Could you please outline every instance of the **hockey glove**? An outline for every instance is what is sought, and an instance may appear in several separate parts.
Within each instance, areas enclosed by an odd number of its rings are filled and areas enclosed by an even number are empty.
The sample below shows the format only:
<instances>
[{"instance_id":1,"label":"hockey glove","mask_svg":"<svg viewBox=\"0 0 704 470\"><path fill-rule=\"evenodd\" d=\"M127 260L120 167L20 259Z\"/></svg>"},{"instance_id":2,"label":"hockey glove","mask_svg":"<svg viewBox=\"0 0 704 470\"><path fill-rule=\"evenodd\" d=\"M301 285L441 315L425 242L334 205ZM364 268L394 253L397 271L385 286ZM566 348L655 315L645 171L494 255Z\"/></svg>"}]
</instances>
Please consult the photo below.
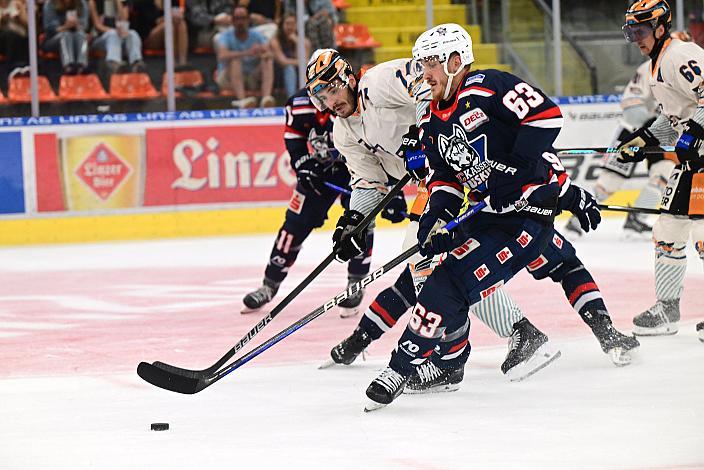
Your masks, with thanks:
<instances>
[{"instance_id":1,"label":"hockey glove","mask_svg":"<svg viewBox=\"0 0 704 470\"><path fill-rule=\"evenodd\" d=\"M337 223L336 228L333 234L333 251L335 254L335 259L340 262L346 262L366 251L366 240L367 230L363 230L353 237L352 232L355 228L364 218L363 214L354 210L346 210Z\"/></svg>"},{"instance_id":2,"label":"hockey glove","mask_svg":"<svg viewBox=\"0 0 704 470\"><path fill-rule=\"evenodd\" d=\"M571 184L568 188L563 196L559 200L559 209L569 211L576 216L583 231L587 232L591 229L595 229L601 221L600 211L596 200L590 193L577 185Z\"/></svg>"},{"instance_id":3,"label":"hockey glove","mask_svg":"<svg viewBox=\"0 0 704 470\"><path fill-rule=\"evenodd\" d=\"M296 164L295 170L297 175L298 180L302 187L307 191L313 192L318 195L321 195L323 188L325 188L324 166L317 160L310 156L303 156Z\"/></svg>"},{"instance_id":4,"label":"hockey glove","mask_svg":"<svg viewBox=\"0 0 704 470\"><path fill-rule=\"evenodd\" d=\"M644 127L623 138L623 142L618 149L620 155L617 160L622 163L637 162L644 160L646 156L643 150L646 147L657 147L661 144L648 128Z\"/></svg>"},{"instance_id":5,"label":"hockey glove","mask_svg":"<svg viewBox=\"0 0 704 470\"><path fill-rule=\"evenodd\" d=\"M400 193L386 205L381 212L381 217L394 223L402 222L405 218L408 212L406 200L404 194Z\"/></svg>"},{"instance_id":6,"label":"hockey glove","mask_svg":"<svg viewBox=\"0 0 704 470\"><path fill-rule=\"evenodd\" d=\"M415 125L411 125L409 130L402 138L402 143L396 153L399 157L404 159L406 171L416 180L423 182L428 175L428 170L426 166L426 158L421 146L418 129Z\"/></svg>"},{"instance_id":7,"label":"hockey glove","mask_svg":"<svg viewBox=\"0 0 704 470\"><path fill-rule=\"evenodd\" d=\"M683 133L680 136L675 146L675 151L680 162L695 160L701 158L703 149L702 149L704 138L704 128L693 120L690 119L685 125Z\"/></svg>"},{"instance_id":8,"label":"hockey glove","mask_svg":"<svg viewBox=\"0 0 704 470\"><path fill-rule=\"evenodd\" d=\"M454 216L444 209L439 213L431 209L421 216L417 234L421 255L426 257L447 252L454 248L456 232L447 230L442 228L446 223L443 219L451 220Z\"/></svg>"}]
</instances>

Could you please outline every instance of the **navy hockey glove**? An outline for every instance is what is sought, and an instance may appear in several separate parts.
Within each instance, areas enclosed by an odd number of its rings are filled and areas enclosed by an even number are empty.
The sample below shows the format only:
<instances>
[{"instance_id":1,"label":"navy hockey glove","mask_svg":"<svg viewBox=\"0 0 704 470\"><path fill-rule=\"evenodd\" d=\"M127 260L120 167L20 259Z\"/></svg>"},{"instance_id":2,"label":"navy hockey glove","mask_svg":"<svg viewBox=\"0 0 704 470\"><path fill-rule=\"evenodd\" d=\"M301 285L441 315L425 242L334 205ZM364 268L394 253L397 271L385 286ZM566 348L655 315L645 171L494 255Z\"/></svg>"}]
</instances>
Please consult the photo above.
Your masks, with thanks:
<instances>
[{"instance_id":1,"label":"navy hockey glove","mask_svg":"<svg viewBox=\"0 0 704 470\"><path fill-rule=\"evenodd\" d=\"M325 186L325 179L324 175L325 169L323 165L317 160L311 156L304 156L296 162L295 170L299 182L304 189L320 196Z\"/></svg>"},{"instance_id":2,"label":"navy hockey glove","mask_svg":"<svg viewBox=\"0 0 704 470\"><path fill-rule=\"evenodd\" d=\"M675 146L675 151L680 162L695 160L700 158L704 149L702 149L704 138L704 128L693 120L690 119L685 125L683 133L680 136Z\"/></svg>"},{"instance_id":3,"label":"navy hockey glove","mask_svg":"<svg viewBox=\"0 0 704 470\"><path fill-rule=\"evenodd\" d=\"M456 233L442 228L446 223L444 219L452 220L453 216L447 210L443 210L438 213L431 209L421 216L417 234L421 255L426 257L447 252L454 248Z\"/></svg>"},{"instance_id":4,"label":"navy hockey glove","mask_svg":"<svg viewBox=\"0 0 704 470\"><path fill-rule=\"evenodd\" d=\"M421 146L418 129L415 125L411 125L409 130L402 138L402 143L396 153L401 158L403 158L406 170L415 180L422 181L428 176L428 170L426 166L426 158Z\"/></svg>"},{"instance_id":5,"label":"navy hockey glove","mask_svg":"<svg viewBox=\"0 0 704 470\"><path fill-rule=\"evenodd\" d=\"M648 128L644 127L625 137L618 149L620 155L617 159L620 163L639 162L647 158L642 148L649 147L657 147L661 144Z\"/></svg>"},{"instance_id":6,"label":"navy hockey glove","mask_svg":"<svg viewBox=\"0 0 704 470\"><path fill-rule=\"evenodd\" d=\"M559 209L569 211L578 218L581 228L586 232L597 227L601 221L600 211L596 200L589 192L578 186L571 184L568 188L563 196L559 200Z\"/></svg>"},{"instance_id":7,"label":"navy hockey glove","mask_svg":"<svg viewBox=\"0 0 704 470\"><path fill-rule=\"evenodd\" d=\"M408 211L405 197L403 193L400 193L390 201L381 211L381 217L394 223L402 222L405 218Z\"/></svg>"},{"instance_id":8,"label":"navy hockey glove","mask_svg":"<svg viewBox=\"0 0 704 470\"><path fill-rule=\"evenodd\" d=\"M346 262L367 250L366 241L367 229L363 230L358 234L353 237L351 233L355 228L364 218L363 214L354 210L346 210L337 223L336 228L333 234L333 251L335 254L335 259L340 262Z\"/></svg>"}]
</instances>

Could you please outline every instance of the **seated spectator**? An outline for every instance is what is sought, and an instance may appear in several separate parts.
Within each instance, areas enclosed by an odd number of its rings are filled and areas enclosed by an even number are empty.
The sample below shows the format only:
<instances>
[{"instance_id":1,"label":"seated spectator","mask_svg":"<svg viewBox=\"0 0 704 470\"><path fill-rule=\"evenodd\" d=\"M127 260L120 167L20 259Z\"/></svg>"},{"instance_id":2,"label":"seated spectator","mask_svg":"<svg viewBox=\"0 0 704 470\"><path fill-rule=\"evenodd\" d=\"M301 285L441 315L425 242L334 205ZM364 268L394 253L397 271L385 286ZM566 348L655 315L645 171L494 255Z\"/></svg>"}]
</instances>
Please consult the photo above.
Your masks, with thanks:
<instances>
[{"instance_id":1,"label":"seated spectator","mask_svg":"<svg viewBox=\"0 0 704 470\"><path fill-rule=\"evenodd\" d=\"M310 40L312 50L324 48L336 48L334 29L337 22L337 13L332 3L332 0L305 0L304 5L305 35ZM285 12L295 14L296 12L296 0L287 0Z\"/></svg>"},{"instance_id":2,"label":"seated spectator","mask_svg":"<svg viewBox=\"0 0 704 470\"><path fill-rule=\"evenodd\" d=\"M29 61L27 26L27 12L25 0L0 0L0 52L6 56L10 70L23 67L28 65Z\"/></svg>"},{"instance_id":3,"label":"seated spectator","mask_svg":"<svg viewBox=\"0 0 704 470\"><path fill-rule=\"evenodd\" d=\"M42 47L47 51L59 52L62 65L66 74L82 73L87 68L88 62L87 46L88 8L85 0L47 0L43 7L43 26L46 36Z\"/></svg>"},{"instance_id":4,"label":"seated spectator","mask_svg":"<svg viewBox=\"0 0 704 470\"><path fill-rule=\"evenodd\" d=\"M268 40L272 40L277 31L277 25L281 17L281 0L239 0L238 5L247 7L250 14L250 20L252 27L265 36Z\"/></svg>"},{"instance_id":5,"label":"seated spectator","mask_svg":"<svg viewBox=\"0 0 704 470\"><path fill-rule=\"evenodd\" d=\"M211 48L215 43L217 35L227 29L232 23L231 14L233 7L233 0L187 0L187 19L189 33L194 40L192 42L198 47L204 47Z\"/></svg>"},{"instance_id":6,"label":"seated spectator","mask_svg":"<svg viewBox=\"0 0 704 470\"><path fill-rule=\"evenodd\" d=\"M237 99L232 104L236 107L247 108L256 107L256 99L252 97L246 98L245 89L260 89L262 98L259 106L266 107L275 106L276 102L272 95L273 81L273 60L270 46L265 38L255 30L249 27L249 15L246 7L234 7L232 18L233 28L228 29L219 36L219 41L217 50L218 70L216 78L218 85L222 88L232 89Z\"/></svg>"},{"instance_id":7,"label":"seated spectator","mask_svg":"<svg viewBox=\"0 0 704 470\"><path fill-rule=\"evenodd\" d=\"M145 65L142 59L142 44L141 39L135 30L129 28L128 13L126 5L120 0L88 0L91 19L98 37L92 42L92 48L105 51L106 55L106 62L111 73L118 71L122 64L123 50L125 51L130 69L135 72L145 70Z\"/></svg>"},{"instance_id":8,"label":"seated spectator","mask_svg":"<svg viewBox=\"0 0 704 470\"><path fill-rule=\"evenodd\" d=\"M276 36L271 41L271 46L275 61L282 69L285 88L288 96L294 95L299 88L298 81L298 70L297 49L298 37L296 20L296 16L291 14L286 14L283 18L278 28ZM311 52L310 42L306 38L305 43L305 58L310 57Z\"/></svg>"},{"instance_id":9,"label":"seated spectator","mask_svg":"<svg viewBox=\"0 0 704 470\"><path fill-rule=\"evenodd\" d=\"M163 50L165 46L165 31L163 7L163 0L132 0L130 11L130 22L141 38L143 45L146 49ZM176 64L183 67L187 64L188 50L188 30L184 15L185 5L181 5L182 2L173 1L172 6L172 18L174 33L174 45Z\"/></svg>"},{"instance_id":10,"label":"seated spectator","mask_svg":"<svg viewBox=\"0 0 704 470\"><path fill-rule=\"evenodd\" d=\"M694 9L689 15L689 24L688 29L691 34L692 38L695 43L701 47L704 47L704 20L703 15L701 9Z\"/></svg>"}]
</instances>

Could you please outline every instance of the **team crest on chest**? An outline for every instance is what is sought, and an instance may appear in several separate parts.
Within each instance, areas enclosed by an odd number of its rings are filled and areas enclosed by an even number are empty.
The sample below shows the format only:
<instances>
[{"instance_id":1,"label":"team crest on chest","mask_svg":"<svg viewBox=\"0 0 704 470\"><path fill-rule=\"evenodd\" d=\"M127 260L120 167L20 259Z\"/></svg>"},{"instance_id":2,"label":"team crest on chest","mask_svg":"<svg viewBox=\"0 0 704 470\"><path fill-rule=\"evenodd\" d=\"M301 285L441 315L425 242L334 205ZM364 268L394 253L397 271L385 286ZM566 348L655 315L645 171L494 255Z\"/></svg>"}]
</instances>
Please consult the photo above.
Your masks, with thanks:
<instances>
[{"instance_id":1,"label":"team crest on chest","mask_svg":"<svg viewBox=\"0 0 704 470\"><path fill-rule=\"evenodd\" d=\"M441 134L438 137L438 148L440 153L451 167L457 170L460 170L475 166L485 159L486 151L486 136L482 135L469 142L464 130L459 124L452 124L452 135L448 136Z\"/></svg>"}]
</instances>

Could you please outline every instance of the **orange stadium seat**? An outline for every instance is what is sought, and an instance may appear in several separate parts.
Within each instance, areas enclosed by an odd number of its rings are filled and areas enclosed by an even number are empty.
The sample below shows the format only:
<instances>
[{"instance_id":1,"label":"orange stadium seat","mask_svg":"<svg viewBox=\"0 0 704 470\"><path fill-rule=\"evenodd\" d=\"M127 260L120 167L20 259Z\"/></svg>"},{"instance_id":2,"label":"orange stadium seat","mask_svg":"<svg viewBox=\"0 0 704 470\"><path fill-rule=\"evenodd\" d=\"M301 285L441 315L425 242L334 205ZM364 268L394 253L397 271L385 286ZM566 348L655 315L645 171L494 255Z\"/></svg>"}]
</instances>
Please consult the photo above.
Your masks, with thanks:
<instances>
[{"instance_id":1,"label":"orange stadium seat","mask_svg":"<svg viewBox=\"0 0 704 470\"><path fill-rule=\"evenodd\" d=\"M8 98L11 103L28 103L31 101L30 84L30 77L26 76L15 76L10 79L8 89ZM59 99L51 87L48 78L45 76L38 76L38 88L39 100L42 102L53 102Z\"/></svg>"},{"instance_id":2,"label":"orange stadium seat","mask_svg":"<svg viewBox=\"0 0 704 470\"><path fill-rule=\"evenodd\" d=\"M336 29L337 45L339 48L350 49L362 49L379 47L381 44L372 37L366 25L362 24L337 24Z\"/></svg>"},{"instance_id":3,"label":"orange stadium seat","mask_svg":"<svg viewBox=\"0 0 704 470\"><path fill-rule=\"evenodd\" d=\"M97 75L95 74L87 74L83 75L64 75L60 77L59 95L60 99L68 101L97 100L109 99L110 97L104 89Z\"/></svg>"},{"instance_id":4,"label":"orange stadium seat","mask_svg":"<svg viewBox=\"0 0 704 470\"><path fill-rule=\"evenodd\" d=\"M345 0L333 0L333 4L334 6L337 10L341 10L348 9L351 5Z\"/></svg>"},{"instance_id":5,"label":"orange stadium seat","mask_svg":"<svg viewBox=\"0 0 704 470\"><path fill-rule=\"evenodd\" d=\"M159 96L159 94L152 84L149 77L146 73L127 73L125 74L112 74L110 82L110 97L117 99L123 99L127 100L134 99L136 100L154 98Z\"/></svg>"},{"instance_id":6,"label":"orange stadium seat","mask_svg":"<svg viewBox=\"0 0 704 470\"><path fill-rule=\"evenodd\" d=\"M210 97L214 95L210 92L206 91L198 91L203 88L205 84L202 74L199 70L185 70L183 71L176 71L174 74L174 86L177 90L176 97L183 95L178 89L191 89L200 97ZM167 95L167 76L165 72L163 75L161 90L163 95Z\"/></svg>"}]
</instances>

